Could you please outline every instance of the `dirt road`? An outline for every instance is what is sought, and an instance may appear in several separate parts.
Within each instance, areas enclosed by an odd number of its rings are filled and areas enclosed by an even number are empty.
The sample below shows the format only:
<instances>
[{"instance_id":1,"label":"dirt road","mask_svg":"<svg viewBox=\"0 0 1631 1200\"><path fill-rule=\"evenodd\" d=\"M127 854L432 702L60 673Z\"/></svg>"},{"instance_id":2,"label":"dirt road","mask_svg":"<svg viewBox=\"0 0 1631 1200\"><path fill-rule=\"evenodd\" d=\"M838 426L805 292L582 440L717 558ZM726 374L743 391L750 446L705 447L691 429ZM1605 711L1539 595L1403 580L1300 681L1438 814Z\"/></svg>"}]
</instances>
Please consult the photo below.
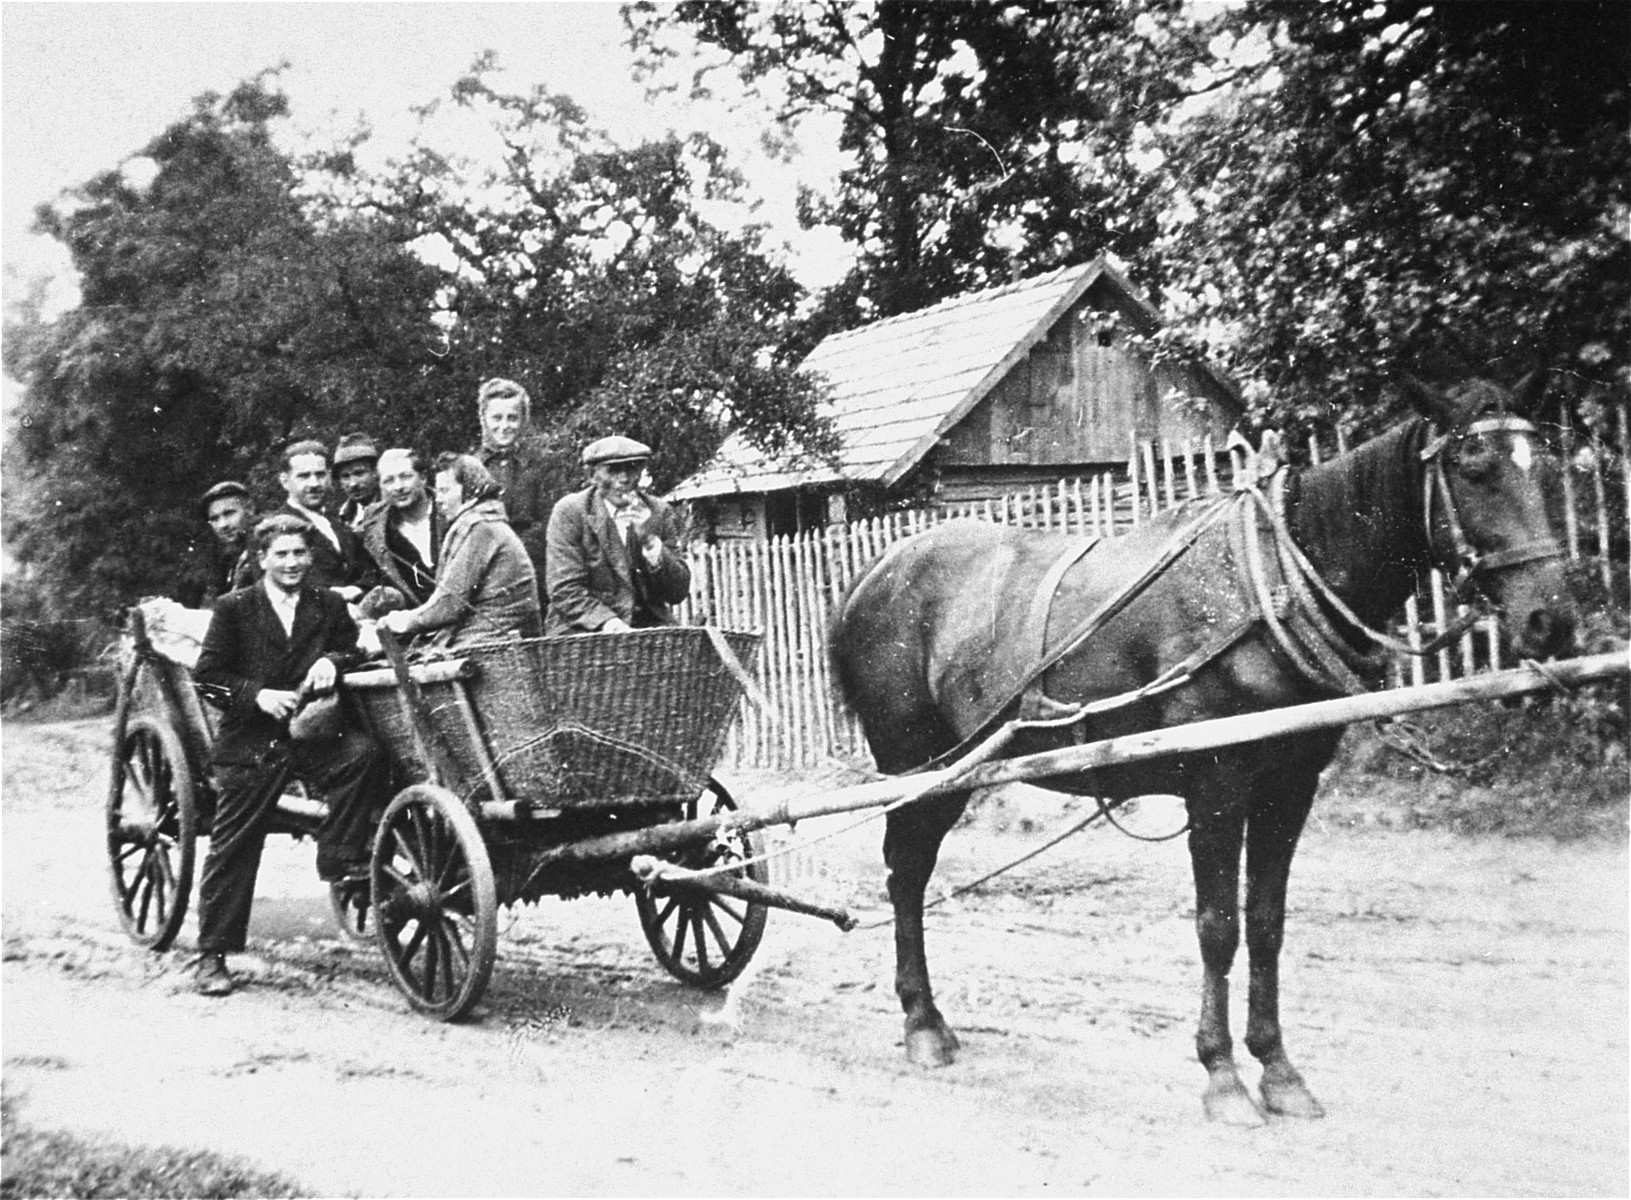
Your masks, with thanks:
<instances>
[{"instance_id":1,"label":"dirt road","mask_svg":"<svg viewBox=\"0 0 1631 1200\"><path fill-rule=\"evenodd\" d=\"M263 872L251 953L234 962L248 986L224 1002L191 995L184 950L153 957L122 940L107 896L99 841L105 721L4 728L4 1047L6 1084L34 1124L241 1154L327 1195L694 1194L1627 1194L1628 1181L1627 856L1624 845L1573 846L1311 828L1294 873L1283 984L1288 1045L1330 1115L1243 1132L1204 1123L1192 1039L1199 985L1183 842L1144 846L1108 832L1087 834L931 916L930 953L943 1005L966 1047L955 1067L925 1074L903 1061L887 928L840 934L830 926L776 914L755 963L728 996L698 995L669 980L649 956L629 899L550 902L509 913L489 996L469 1023L438 1026L408 1013L371 948L352 948L331 931L308 846L275 840ZM877 825L844 834L792 862L802 888L883 917ZM992 817L949 838L939 880L966 880L1043 840ZM769 796L776 781L757 780L747 794ZM1060 806L1037 808L1055 826Z\"/></svg>"}]
</instances>

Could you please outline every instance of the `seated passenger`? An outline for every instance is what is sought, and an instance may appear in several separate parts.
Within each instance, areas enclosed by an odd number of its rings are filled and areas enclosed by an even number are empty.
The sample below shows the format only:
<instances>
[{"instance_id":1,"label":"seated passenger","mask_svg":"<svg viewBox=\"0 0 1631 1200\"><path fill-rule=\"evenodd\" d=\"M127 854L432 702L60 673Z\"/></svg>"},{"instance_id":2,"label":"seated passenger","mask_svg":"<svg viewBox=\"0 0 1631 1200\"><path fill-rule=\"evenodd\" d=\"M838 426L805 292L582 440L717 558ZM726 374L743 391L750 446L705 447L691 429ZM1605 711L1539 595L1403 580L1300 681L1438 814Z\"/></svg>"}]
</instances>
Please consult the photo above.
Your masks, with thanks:
<instances>
[{"instance_id":1,"label":"seated passenger","mask_svg":"<svg viewBox=\"0 0 1631 1200\"><path fill-rule=\"evenodd\" d=\"M373 619L391 607L413 607L427 603L433 592L438 534L442 532L442 519L431 497L425 461L418 451L401 448L386 449L377 459L382 502L368 509L359 532L383 582L359 604L364 616ZM379 592L393 588L395 604L384 604Z\"/></svg>"},{"instance_id":2,"label":"seated passenger","mask_svg":"<svg viewBox=\"0 0 1631 1200\"><path fill-rule=\"evenodd\" d=\"M567 495L555 504L548 526L547 547L548 634L552 636L590 632L614 632L677 623L671 607L687 599L691 572L683 554L681 524L676 513L663 501L640 490L639 483L651 451L646 445L625 437L611 435L589 444L581 458L592 481L587 489Z\"/></svg>"},{"instance_id":3,"label":"seated passenger","mask_svg":"<svg viewBox=\"0 0 1631 1200\"><path fill-rule=\"evenodd\" d=\"M379 627L404 636L433 630L432 647L448 649L512 636L535 637L542 634L542 618L534 569L520 538L508 524L497 483L483 465L471 455L442 454L435 462L435 494L437 509L449 523L437 558L436 585L429 600L413 609L388 612L379 618Z\"/></svg>"}]
</instances>

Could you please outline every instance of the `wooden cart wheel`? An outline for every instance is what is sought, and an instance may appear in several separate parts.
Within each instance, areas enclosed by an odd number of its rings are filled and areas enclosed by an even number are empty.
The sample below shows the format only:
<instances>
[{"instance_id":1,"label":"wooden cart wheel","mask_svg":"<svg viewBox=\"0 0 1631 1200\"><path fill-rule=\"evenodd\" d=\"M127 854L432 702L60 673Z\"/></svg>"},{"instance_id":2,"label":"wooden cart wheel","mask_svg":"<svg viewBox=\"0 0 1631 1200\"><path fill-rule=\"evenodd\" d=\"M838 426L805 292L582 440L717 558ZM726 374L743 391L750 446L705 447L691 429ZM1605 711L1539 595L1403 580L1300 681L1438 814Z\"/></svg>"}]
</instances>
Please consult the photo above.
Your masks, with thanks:
<instances>
[{"instance_id":1,"label":"wooden cart wheel","mask_svg":"<svg viewBox=\"0 0 1631 1200\"><path fill-rule=\"evenodd\" d=\"M172 945L185 919L193 879L198 817L194 786L181 738L169 724L146 716L132 718L116 749L106 807L106 829L112 893L122 924L132 941L158 952Z\"/></svg>"},{"instance_id":2,"label":"wooden cart wheel","mask_svg":"<svg viewBox=\"0 0 1631 1200\"><path fill-rule=\"evenodd\" d=\"M739 976L761 943L767 915L766 906L732 897L698 892L655 895L638 890L634 895L644 933L660 964L679 980L705 988L720 988ZM759 856L763 849L759 833L736 833L721 836L709 844L685 852L678 860L681 865L694 870ZM701 798L687 803L685 817L691 819L736 809L736 803L719 780L710 779ZM747 878L767 885L769 881L766 864L756 861L741 869Z\"/></svg>"},{"instance_id":3,"label":"wooden cart wheel","mask_svg":"<svg viewBox=\"0 0 1631 1200\"><path fill-rule=\"evenodd\" d=\"M368 890L357 883L330 882L329 893L332 917L339 932L349 941L361 944L374 942L374 937L369 922L371 907Z\"/></svg>"},{"instance_id":4,"label":"wooden cart wheel","mask_svg":"<svg viewBox=\"0 0 1631 1200\"><path fill-rule=\"evenodd\" d=\"M478 1002L490 978L496 950L496 892L490 857L475 821L456 794L434 785L412 785L398 794L388 807L377 830L370 867L371 915L377 939L392 975L414 1009L447 1022L462 1017Z\"/></svg>"}]
</instances>

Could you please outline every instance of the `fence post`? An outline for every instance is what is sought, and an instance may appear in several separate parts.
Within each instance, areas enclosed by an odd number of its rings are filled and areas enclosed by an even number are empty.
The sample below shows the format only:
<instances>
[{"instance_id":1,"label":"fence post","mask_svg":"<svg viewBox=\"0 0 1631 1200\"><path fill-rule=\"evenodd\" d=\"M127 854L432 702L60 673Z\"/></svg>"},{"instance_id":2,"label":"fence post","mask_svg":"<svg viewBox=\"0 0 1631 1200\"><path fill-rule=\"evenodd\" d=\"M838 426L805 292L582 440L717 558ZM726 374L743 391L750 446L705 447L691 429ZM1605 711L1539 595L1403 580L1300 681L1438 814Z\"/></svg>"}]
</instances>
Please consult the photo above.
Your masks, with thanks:
<instances>
[{"instance_id":1,"label":"fence post","mask_svg":"<svg viewBox=\"0 0 1631 1200\"><path fill-rule=\"evenodd\" d=\"M1564 509L1566 546L1568 557L1572 562L1578 559L1578 521L1575 508L1574 469L1574 447L1572 417L1569 408L1564 406L1562 416L1562 441Z\"/></svg>"}]
</instances>

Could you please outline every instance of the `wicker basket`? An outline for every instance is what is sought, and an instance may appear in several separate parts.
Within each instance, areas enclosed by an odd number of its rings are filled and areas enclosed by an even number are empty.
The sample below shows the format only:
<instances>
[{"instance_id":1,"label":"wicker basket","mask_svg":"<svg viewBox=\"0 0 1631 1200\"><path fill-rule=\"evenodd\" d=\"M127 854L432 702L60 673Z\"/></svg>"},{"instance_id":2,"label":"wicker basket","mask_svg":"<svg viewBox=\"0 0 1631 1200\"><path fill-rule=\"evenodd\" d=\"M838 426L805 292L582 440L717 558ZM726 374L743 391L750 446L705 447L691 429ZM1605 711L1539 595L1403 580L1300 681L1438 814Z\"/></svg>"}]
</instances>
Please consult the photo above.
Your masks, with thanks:
<instances>
[{"instance_id":1,"label":"wicker basket","mask_svg":"<svg viewBox=\"0 0 1631 1200\"><path fill-rule=\"evenodd\" d=\"M474 679L424 684L421 689L456 775L455 790L468 797L524 799L551 807L607 807L672 803L696 798L716 763L744 688L718 654L707 630L696 627L666 627L626 633L501 642L461 648L458 654L479 665ZM412 734L395 690L358 692L376 734L388 743L411 776L424 774L414 758ZM760 640L759 634L727 632L723 636L739 661L750 662ZM503 797L493 797L483 760L485 746Z\"/></svg>"}]
</instances>

